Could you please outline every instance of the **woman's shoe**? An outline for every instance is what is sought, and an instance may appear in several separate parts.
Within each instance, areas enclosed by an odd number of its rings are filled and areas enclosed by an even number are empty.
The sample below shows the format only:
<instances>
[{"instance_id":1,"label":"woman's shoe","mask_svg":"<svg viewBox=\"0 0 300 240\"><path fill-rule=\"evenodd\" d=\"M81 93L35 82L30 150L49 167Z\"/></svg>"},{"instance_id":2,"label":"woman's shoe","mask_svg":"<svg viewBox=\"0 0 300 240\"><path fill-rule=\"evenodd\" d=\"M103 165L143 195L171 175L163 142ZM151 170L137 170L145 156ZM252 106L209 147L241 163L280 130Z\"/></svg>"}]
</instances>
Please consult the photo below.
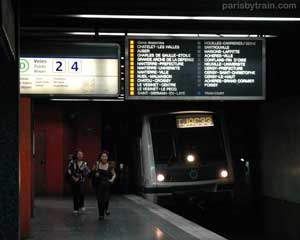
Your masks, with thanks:
<instances>
[{"instance_id":1,"label":"woman's shoe","mask_svg":"<svg viewBox=\"0 0 300 240\"><path fill-rule=\"evenodd\" d=\"M109 216L110 215L110 211L108 210L105 211L106 216Z\"/></svg>"}]
</instances>

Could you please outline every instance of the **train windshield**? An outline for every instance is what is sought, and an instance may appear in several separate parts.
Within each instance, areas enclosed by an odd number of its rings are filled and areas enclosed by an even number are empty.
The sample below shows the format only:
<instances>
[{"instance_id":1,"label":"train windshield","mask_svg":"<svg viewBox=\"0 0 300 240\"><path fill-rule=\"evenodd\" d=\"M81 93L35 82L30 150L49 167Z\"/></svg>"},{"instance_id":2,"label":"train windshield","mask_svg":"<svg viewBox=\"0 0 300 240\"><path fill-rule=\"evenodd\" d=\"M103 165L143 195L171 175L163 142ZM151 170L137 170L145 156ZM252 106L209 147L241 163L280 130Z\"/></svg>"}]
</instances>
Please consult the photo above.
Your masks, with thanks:
<instances>
[{"instance_id":1,"label":"train windshield","mask_svg":"<svg viewBox=\"0 0 300 240\"><path fill-rule=\"evenodd\" d=\"M177 115L171 115L155 116L150 119L154 155L156 164L179 165L183 164L188 166L193 165L210 165L216 163L224 162L226 160L224 146L219 122L214 114L204 114Z\"/></svg>"}]
</instances>

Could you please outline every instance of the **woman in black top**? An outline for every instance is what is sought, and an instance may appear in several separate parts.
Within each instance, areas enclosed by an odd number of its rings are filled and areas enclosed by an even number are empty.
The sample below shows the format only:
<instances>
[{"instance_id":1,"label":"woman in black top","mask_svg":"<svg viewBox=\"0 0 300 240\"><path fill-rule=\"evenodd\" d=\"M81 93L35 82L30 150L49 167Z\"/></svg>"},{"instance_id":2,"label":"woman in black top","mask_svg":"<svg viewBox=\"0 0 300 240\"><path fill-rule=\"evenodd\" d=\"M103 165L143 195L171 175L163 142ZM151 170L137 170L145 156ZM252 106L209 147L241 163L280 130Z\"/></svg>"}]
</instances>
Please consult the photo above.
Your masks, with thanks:
<instances>
[{"instance_id":1,"label":"woman in black top","mask_svg":"<svg viewBox=\"0 0 300 240\"><path fill-rule=\"evenodd\" d=\"M73 197L74 213L78 213L80 209L81 212L85 211L84 202L84 187L86 176L90 174L90 170L88 167L87 162L83 160L83 153L81 150L77 150L73 155L73 159L69 162L68 169L68 173L70 177L70 180L72 189Z\"/></svg>"},{"instance_id":2,"label":"woman in black top","mask_svg":"<svg viewBox=\"0 0 300 240\"><path fill-rule=\"evenodd\" d=\"M93 176L95 180L95 185L97 198L99 215L99 220L104 219L104 214L109 215L108 207L110 196L110 186L113 182L115 180L116 176L115 170L110 166L109 165L108 161L109 155L107 151L103 151L99 154L98 158L93 167Z\"/></svg>"}]
</instances>

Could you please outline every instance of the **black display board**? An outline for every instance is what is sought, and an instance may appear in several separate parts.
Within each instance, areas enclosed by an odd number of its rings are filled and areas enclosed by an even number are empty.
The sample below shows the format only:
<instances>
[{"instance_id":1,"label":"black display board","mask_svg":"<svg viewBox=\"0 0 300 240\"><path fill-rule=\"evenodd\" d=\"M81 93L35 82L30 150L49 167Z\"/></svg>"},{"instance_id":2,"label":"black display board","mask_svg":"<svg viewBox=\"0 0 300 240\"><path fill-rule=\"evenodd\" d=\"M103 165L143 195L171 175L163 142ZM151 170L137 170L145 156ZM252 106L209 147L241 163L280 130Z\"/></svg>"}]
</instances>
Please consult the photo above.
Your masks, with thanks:
<instances>
[{"instance_id":1,"label":"black display board","mask_svg":"<svg viewBox=\"0 0 300 240\"><path fill-rule=\"evenodd\" d=\"M200 38L171 38L127 37L127 58L126 99L154 100L261 100L265 99L265 43L264 39L258 38L218 38L214 39Z\"/></svg>"}]
</instances>

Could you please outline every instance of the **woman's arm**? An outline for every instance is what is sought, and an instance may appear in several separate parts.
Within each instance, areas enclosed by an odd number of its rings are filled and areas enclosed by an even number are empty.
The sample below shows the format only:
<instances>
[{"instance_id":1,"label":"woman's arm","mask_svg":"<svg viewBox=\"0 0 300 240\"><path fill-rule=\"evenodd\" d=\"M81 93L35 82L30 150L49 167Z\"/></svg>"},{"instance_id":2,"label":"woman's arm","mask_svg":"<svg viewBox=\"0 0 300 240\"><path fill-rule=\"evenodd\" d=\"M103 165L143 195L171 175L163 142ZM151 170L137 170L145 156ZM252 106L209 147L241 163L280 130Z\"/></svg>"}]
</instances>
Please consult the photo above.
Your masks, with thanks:
<instances>
[{"instance_id":1,"label":"woman's arm","mask_svg":"<svg viewBox=\"0 0 300 240\"><path fill-rule=\"evenodd\" d=\"M73 160L72 160L70 161L69 161L67 169L69 169L67 171L70 176L72 175L72 171L71 167L72 169Z\"/></svg>"},{"instance_id":2,"label":"woman's arm","mask_svg":"<svg viewBox=\"0 0 300 240\"><path fill-rule=\"evenodd\" d=\"M114 169L114 168L111 169L112 177L109 181L112 183L113 183L116 177L116 173Z\"/></svg>"},{"instance_id":3,"label":"woman's arm","mask_svg":"<svg viewBox=\"0 0 300 240\"><path fill-rule=\"evenodd\" d=\"M74 182L78 182L79 180L79 178L72 175L72 178Z\"/></svg>"},{"instance_id":4,"label":"woman's arm","mask_svg":"<svg viewBox=\"0 0 300 240\"><path fill-rule=\"evenodd\" d=\"M99 177L99 173L97 171L97 163L98 162L94 163L91 171L90 174L91 177Z\"/></svg>"},{"instance_id":5,"label":"woman's arm","mask_svg":"<svg viewBox=\"0 0 300 240\"><path fill-rule=\"evenodd\" d=\"M91 175L91 171L89 167L88 166L87 162L85 162L84 175L86 176L90 176Z\"/></svg>"},{"instance_id":6,"label":"woman's arm","mask_svg":"<svg viewBox=\"0 0 300 240\"><path fill-rule=\"evenodd\" d=\"M74 175L74 171L73 167L74 163L73 161L70 161L68 165L68 171L67 169L68 174L72 177L73 181L75 182L79 181L79 178L75 176Z\"/></svg>"}]
</instances>

